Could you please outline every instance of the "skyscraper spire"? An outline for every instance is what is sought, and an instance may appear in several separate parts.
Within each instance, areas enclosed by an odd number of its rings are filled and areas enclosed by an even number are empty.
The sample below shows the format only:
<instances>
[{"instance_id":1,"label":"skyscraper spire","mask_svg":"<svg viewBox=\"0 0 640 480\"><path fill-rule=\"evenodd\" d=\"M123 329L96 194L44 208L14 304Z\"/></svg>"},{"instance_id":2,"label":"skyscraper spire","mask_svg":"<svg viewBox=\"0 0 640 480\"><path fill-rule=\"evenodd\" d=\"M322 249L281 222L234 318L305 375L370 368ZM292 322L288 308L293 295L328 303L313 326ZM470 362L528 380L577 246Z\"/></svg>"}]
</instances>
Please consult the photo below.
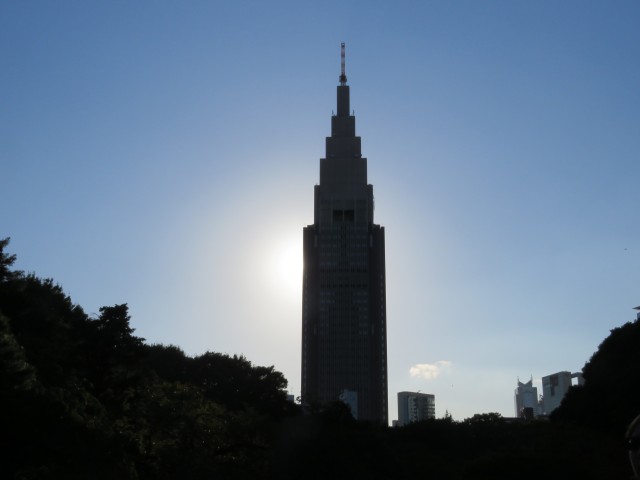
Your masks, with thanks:
<instances>
[{"instance_id":1,"label":"skyscraper spire","mask_svg":"<svg viewBox=\"0 0 640 480\"><path fill-rule=\"evenodd\" d=\"M320 182L314 188L314 223L303 229L303 253L304 257L302 315L302 405L325 405L339 399L348 404L354 418L388 425L386 324L384 227L374 224L373 186L367 182L367 159L361 155L361 140L355 132L355 116L350 114L348 85L345 70L345 43L341 44L341 73L337 90L337 113L331 117L331 136L326 137L326 157L320 160Z\"/></svg>"},{"instance_id":2,"label":"skyscraper spire","mask_svg":"<svg viewBox=\"0 0 640 480\"><path fill-rule=\"evenodd\" d=\"M345 44L343 41L341 44L341 74L339 78L340 84L341 86L345 86L347 81L347 79L345 71Z\"/></svg>"},{"instance_id":3,"label":"skyscraper spire","mask_svg":"<svg viewBox=\"0 0 640 480\"><path fill-rule=\"evenodd\" d=\"M341 73L339 79L339 84L337 88L337 117L349 117L350 113L349 87L347 84L347 79L345 71L345 44L344 41L341 45Z\"/></svg>"}]
</instances>

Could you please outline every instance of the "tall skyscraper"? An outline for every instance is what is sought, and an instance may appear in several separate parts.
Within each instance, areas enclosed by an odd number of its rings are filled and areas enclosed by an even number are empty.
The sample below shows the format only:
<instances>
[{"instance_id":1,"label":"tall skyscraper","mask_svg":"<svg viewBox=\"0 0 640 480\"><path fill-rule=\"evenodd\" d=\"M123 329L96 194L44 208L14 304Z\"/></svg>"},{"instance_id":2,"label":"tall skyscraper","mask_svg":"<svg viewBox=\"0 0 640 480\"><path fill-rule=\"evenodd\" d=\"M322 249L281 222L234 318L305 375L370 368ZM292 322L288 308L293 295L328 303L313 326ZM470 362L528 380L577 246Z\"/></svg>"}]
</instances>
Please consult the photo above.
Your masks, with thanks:
<instances>
[{"instance_id":1,"label":"tall skyscraper","mask_svg":"<svg viewBox=\"0 0 640 480\"><path fill-rule=\"evenodd\" d=\"M303 275L302 350L302 404L324 404L347 397L353 414L359 419L388 424L387 391L386 306L384 228L374 223L374 207L373 186L367 183L367 160L361 155L361 138L355 135L355 118L350 112L350 93L345 72L345 51L342 43L341 72L337 89L337 109L331 120L331 136L326 138L326 156L320 160L320 182L314 190L314 223L304 228L303 235L304 266Z\"/></svg>"}]
</instances>

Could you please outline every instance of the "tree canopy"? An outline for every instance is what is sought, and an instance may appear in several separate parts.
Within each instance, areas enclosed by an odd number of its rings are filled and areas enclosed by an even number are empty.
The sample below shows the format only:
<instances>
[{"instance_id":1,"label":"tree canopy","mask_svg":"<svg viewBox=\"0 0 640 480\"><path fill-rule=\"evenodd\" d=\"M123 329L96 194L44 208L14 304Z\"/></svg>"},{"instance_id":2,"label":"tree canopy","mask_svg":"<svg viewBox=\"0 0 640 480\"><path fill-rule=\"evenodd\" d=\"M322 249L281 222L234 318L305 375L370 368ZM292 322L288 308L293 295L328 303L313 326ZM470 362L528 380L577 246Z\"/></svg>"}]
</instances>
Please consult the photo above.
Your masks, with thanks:
<instances>
[{"instance_id":1,"label":"tree canopy","mask_svg":"<svg viewBox=\"0 0 640 480\"><path fill-rule=\"evenodd\" d=\"M600 431L622 437L629 422L640 413L640 320L634 320L611 330L610 335L604 339L583 369L584 385L571 387L559 408L553 412L552 419L559 421L566 421L595 428Z\"/></svg>"},{"instance_id":2,"label":"tree canopy","mask_svg":"<svg viewBox=\"0 0 640 480\"><path fill-rule=\"evenodd\" d=\"M517 478L579 479L624 478L630 474L621 441L623 428L640 404L640 323L635 321L613 330L584 368L585 387L573 388L551 421L507 419L496 413L478 414L456 423L450 415L393 429L354 420L346 404L316 405L304 414L286 396L287 379L273 367L256 366L243 356L211 352L189 357L176 345L150 345L134 333L127 303L102 307L97 318L91 318L52 281L14 270L15 256L4 253L9 241L0 239L0 449L3 453L2 478L19 479L204 479L217 478L288 479L363 478L506 479Z\"/></svg>"},{"instance_id":3,"label":"tree canopy","mask_svg":"<svg viewBox=\"0 0 640 480\"><path fill-rule=\"evenodd\" d=\"M253 366L244 356L231 356L210 352L191 358L175 346L147 345L142 338L136 336L126 304L102 307L97 318L91 318L52 281L12 270L15 257L4 252L10 240L0 240L0 399L1 448L4 454L3 478L124 478L194 478L262 476L266 467L266 444L271 433L269 425L295 413L297 408L286 398L286 378L272 367Z\"/></svg>"}]
</instances>

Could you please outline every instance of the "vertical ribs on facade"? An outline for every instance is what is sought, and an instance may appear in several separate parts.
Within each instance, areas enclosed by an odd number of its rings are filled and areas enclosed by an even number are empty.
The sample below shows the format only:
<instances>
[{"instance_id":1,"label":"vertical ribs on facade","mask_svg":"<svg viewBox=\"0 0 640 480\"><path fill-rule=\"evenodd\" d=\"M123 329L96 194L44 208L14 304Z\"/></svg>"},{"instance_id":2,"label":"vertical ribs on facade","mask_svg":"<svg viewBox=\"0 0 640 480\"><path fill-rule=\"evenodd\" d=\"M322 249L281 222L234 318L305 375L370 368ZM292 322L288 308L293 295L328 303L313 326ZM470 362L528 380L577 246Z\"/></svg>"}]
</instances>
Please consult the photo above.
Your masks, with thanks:
<instances>
[{"instance_id":1,"label":"vertical ribs on facade","mask_svg":"<svg viewBox=\"0 0 640 480\"><path fill-rule=\"evenodd\" d=\"M350 94L343 65L337 92L337 112L331 119L331 136L326 138L326 156L320 160L320 184L315 186L314 209L314 223L304 228L303 240L304 262L303 285L302 368L302 400L305 405L322 405L346 397L356 418L388 424L387 381L384 227L374 224L373 186L367 183L367 160L361 155L361 138L355 135L355 117L350 114Z\"/></svg>"}]
</instances>

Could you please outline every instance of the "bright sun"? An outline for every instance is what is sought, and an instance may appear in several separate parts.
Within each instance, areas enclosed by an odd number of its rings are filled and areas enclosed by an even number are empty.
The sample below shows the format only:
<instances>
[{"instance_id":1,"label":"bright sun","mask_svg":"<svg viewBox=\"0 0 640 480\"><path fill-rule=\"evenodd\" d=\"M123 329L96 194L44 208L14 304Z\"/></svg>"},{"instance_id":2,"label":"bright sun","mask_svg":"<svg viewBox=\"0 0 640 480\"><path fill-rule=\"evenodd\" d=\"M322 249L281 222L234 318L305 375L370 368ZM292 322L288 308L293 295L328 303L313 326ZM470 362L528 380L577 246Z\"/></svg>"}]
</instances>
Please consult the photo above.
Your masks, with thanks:
<instances>
[{"instance_id":1,"label":"bright sun","mask_svg":"<svg viewBox=\"0 0 640 480\"><path fill-rule=\"evenodd\" d=\"M278 244L275 250L271 267L275 275L275 281L278 282L277 289L289 294L295 292L300 293L302 285L302 270L303 266L302 249L302 243L300 237L293 240L284 241Z\"/></svg>"}]
</instances>

